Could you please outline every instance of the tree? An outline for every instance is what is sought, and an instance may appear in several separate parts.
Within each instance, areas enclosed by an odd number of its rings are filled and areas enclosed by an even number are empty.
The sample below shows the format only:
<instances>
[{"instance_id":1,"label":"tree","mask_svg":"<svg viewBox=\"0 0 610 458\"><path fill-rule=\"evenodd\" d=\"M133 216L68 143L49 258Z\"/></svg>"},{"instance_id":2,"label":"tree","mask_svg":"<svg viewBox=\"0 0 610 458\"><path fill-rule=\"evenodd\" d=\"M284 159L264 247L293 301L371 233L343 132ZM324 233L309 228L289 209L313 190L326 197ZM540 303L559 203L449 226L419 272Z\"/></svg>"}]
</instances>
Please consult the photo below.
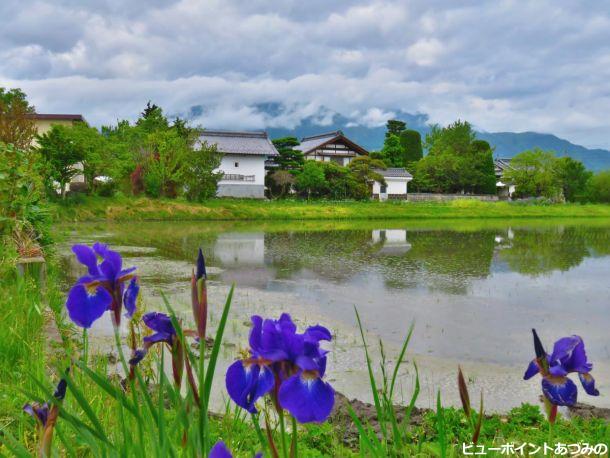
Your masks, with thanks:
<instances>
[{"instance_id":1,"label":"tree","mask_svg":"<svg viewBox=\"0 0 610 458\"><path fill-rule=\"evenodd\" d=\"M381 153L384 162L389 165L395 167L400 167L404 166L404 150L401 144L400 137L392 134L393 135L386 136L383 147Z\"/></svg>"},{"instance_id":2,"label":"tree","mask_svg":"<svg viewBox=\"0 0 610 458\"><path fill-rule=\"evenodd\" d=\"M167 118L163 114L162 108L148 101L145 108L136 122L136 126L140 127L145 133L151 133L156 131L168 129L169 125Z\"/></svg>"},{"instance_id":3,"label":"tree","mask_svg":"<svg viewBox=\"0 0 610 458\"><path fill-rule=\"evenodd\" d=\"M557 160L556 165L557 167L556 172L561 183L564 198L568 201L576 201L584 198L587 190L587 183L593 174L586 169L582 163L569 157L563 157L558 159Z\"/></svg>"},{"instance_id":4,"label":"tree","mask_svg":"<svg viewBox=\"0 0 610 458\"><path fill-rule=\"evenodd\" d=\"M386 169L386 164L382 161L377 159L373 159L368 156L360 156L353 159L348 166L349 169L360 184L367 189L369 197L372 190L373 183L378 182L383 185L387 185L383 175L378 171Z\"/></svg>"},{"instance_id":5,"label":"tree","mask_svg":"<svg viewBox=\"0 0 610 458\"><path fill-rule=\"evenodd\" d=\"M561 198L562 192L561 182L557 173L557 159L552 152L537 148L522 152L515 156L511 161L511 168L505 172L504 176L507 181L516 185L516 195L523 197L538 197L540 196L553 199L557 199Z\"/></svg>"},{"instance_id":6,"label":"tree","mask_svg":"<svg viewBox=\"0 0 610 458\"><path fill-rule=\"evenodd\" d=\"M608 170L599 172L591 177L587 185L587 193L590 200L594 202L610 203L610 170Z\"/></svg>"},{"instance_id":7,"label":"tree","mask_svg":"<svg viewBox=\"0 0 610 458\"><path fill-rule=\"evenodd\" d=\"M408 168L413 169L415 163L423 158L423 152L420 132L408 129L401 132L399 137L403 154L402 159L403 164Z\"/></svg>"},{"instance_id":8,"label":"tree","mask_svg":"<svg viewBox=\"0 0 610 458\"><path fill-rule=\"evenodd\" d=\"M322 196L326 190L326 181L322 163L315 161L306 161L301 172L296 177L296 187L299 192L307 197L307 199L313 196Z\"/></svg>"},{"instance_id":9,"label":"tree","mask_svg":"<svg viewBox=\"0 0 610 458\"><path fill-rule=\"evenodd\" d=\"M0 141L8 144L12 144L21 149L25 149L29 148L37 132L34 121L31 115L35 113L34 107L28 104L26 95L19 89L7 90L0 86Z\"/></svg>"},{"instance_id":10,"label":"tree","mask_svg":"<svg viewBox=\"0 0 610 458\"><path fill-rule=\"evenodd\" d=\"M90 190L94 191L96 186L96 182L95 178L99 176L112 176L109 165L114 162L114 158L111 157L107 148L107 143L106 139L96 128L90 127L84 123L77 123L72 126L66 127L65 132L68 138L71 139L77 149L81 151L83 155L82 160L83 170L83 174Z\"/></svg>"},{"instance_id":11,"label":"tree","mask_svg":"<svg viewBox=\"0 0 610 458\"><path fill-rule=\"evenodd\" d=\"M149 134L146 139L143 148L146 152L143 177L145 192L152 197L175 197L180 193L185 171L185 165L191 154L191 149L185 140L175 130L160 130Z\"/></svg>"},{"instance_id":12,"label":"tree","mask_svg":"<svg viewBox=\"0 0 610 458\"><path fill-rule=\"evenodd\" d=\"M386 126L386 139L392 135L399 136L401 132L406 129L406 123L402 121L393 119L387 121Z\"/></svg>"},{"instance_id":13,"label":"tree","mask_svg":"<svg viewBox=\"0 0 610 458\"><path fill-rule=\"evenodd\" d=\"M270 190L272 196L280 197L284 197L289 194L292 187L296 182L295 176L287 170L278 169L269 174L268 187Z\"/></svg>"},{"instance_id":14,"label":"tree","mask_svg":"<svg viewBox=\"0 0 610 458\"><path fill-rule=\"evenodd\" d=\"M468 122L458 120L446 127L433 126L431 131L426 137L425 143L429 154L418 162L415 178L417 187L440 192L459 192L495 194L496 190L495 181L495 170L493 160L493 150L487 142L476 139L476 135Z\"/></svg>"},{"instance_id":15,"label":"tree","mask_svg":"<svg viewBox=\"0 0 610 458\"><path fill-rule=\"evenodd\" d=\"M65 198L67 186L70 182L72 178L80 172L75 166L84 159L84 153L82 147L77 144L71 137L68 127L59 125L54 125L50 130L41 136L37 136L38 146L38 150L45 163L46 177L46 184L51 189L53 180L59 183L61 196Z\"/></svg>"},{"instance_id":16,"label":"tree","mask_svg":"<svg viewBox=\"0 0 610 458\"><path fill-rule=\"evenodd\" d=\"M305 161L303 153L299 150L294 148L300 145L299 140L295 137L289 136L273 140L272 142L276 148L279 154L273 160L280 170L292 171L301 170Z\"/></svg>"},{"instance_id":17,"label":"tree","mask_svg":"<svg viewBox=\"0 0 610 458\"><path fill-rule=\"evenodd\" d=\"M336 200L341 200L349 198L360 199L365 199L371 196L367 185L360 183L348 167L341 166L331 161L321 163L323 168L326 185L326 190L325 197Z\"/></svg>"},{"instance_id":18,"label":"tree","mask_svg":"<svg viewBox=\"0 0 610 458\"><path fill-rule=\"evenodd\" d=\"M184 165L184 183L186 190L186 196L188 200L200 202L204 200L215 196L218 188L218 182L222 179L223 173L215 171L220 165L222 157L221 153L217 152L216 145L208 145L205 143L198 148L189 148Z\"/></svg>"}]
</instances>

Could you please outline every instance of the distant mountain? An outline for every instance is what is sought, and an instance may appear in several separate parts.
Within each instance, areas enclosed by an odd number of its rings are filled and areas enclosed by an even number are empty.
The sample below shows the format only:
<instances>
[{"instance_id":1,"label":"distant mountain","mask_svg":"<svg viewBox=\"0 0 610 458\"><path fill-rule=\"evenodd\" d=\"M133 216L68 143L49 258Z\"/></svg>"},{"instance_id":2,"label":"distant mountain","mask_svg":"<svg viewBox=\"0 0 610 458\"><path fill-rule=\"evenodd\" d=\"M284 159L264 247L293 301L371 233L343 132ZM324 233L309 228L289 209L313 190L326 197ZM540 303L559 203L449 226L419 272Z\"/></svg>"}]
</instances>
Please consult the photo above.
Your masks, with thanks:
<instances>
[{"instance_id":1,"label":"distant mountain","mask_svg":"<svg viewBox=\"0 0 610 458\"><path fill-rule=\"evenodd\" d=\"M495 148L494 157L512 158L520 152L537 147L546 150L552 150L559 156L569 156L582 162L589 170L598 171L604 169L610 169L610 151L602 149L591 149L575 144L551 134L544 134L533 132L523 132L519 133L509 132L477 132L477 137L487 141ZM320 125L310 118L305 119L295 129L271 128L267 129L271 138L276 138L291 135L299 138L329 131L341 130L350 138L365 148L372 151L381 149L385 134L385 126L373 127L358 125L340 115L335 115L331 124ZM408 127L420 131L423 139L430 130L427 115L402 113L397 118L407 122Z\"/></svg>"}]
</instances>

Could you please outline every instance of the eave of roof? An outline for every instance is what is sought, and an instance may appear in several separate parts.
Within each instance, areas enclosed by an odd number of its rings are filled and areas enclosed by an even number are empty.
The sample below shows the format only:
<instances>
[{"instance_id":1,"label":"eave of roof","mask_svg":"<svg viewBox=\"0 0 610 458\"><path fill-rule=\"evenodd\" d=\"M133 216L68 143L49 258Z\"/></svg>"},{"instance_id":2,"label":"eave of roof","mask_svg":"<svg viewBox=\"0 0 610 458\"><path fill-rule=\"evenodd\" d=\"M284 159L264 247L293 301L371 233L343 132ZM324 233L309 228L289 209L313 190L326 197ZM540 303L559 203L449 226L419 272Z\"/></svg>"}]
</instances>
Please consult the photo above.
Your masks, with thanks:
<instances>
[{"instance_id":1,"label":"eave of roof","mask_svg":"<svg viewBox=\"0 0 610 458\"><path fill-rule=\"evenodd\" d=\"M266 132L262 131L250 132L240 131L204 130L198 139L209 144L216 144L219 152L226 154L248 155L275 156L279 154L270 140Z\"/></svg>"},{"instance_id":2,"label":"eave of roof","mask_svg":"<svg viewBox=\"0 0 610 458\"><path fill-rule=\"evenodd\" d=\"M312 144L302 149L303 154L308 154L324 146L337 140L341 140L358 153L362 155L368 155L368 151L348 138L340 131L334 131L336 132L331 132L308 137L303 137L301 141L301 145L308 142ZM320 142L314 142L319 138Z\"/></svg>"},{"instance_id":3,"label":"eave of roof","mask_svg":"<svg viewBox=\"0 0 610 458\"><path fill-rule=\"evenodd\" d=\"M30 118L37 120L47 120L54 121L52 120L61 121L70 121L85 122L84 117L80 114L48 114L34 113L26 115L29 119Z\"/></svg>"}]
</instances>

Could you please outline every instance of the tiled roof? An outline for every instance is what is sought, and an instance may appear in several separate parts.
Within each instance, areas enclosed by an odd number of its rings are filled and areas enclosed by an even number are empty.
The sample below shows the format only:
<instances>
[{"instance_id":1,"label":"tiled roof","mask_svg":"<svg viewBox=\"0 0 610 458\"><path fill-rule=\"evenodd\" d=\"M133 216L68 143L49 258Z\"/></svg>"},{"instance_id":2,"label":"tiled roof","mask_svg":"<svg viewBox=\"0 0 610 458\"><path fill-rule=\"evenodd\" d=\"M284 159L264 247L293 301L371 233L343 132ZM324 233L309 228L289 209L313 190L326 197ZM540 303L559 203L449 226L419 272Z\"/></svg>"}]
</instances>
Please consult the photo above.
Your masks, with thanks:
<instances>
[{"instance_id":1,"label":"tiled roof","mask_svg":"<svg viewBox=\"0 0 610 458\"><path fill-rule=\"evenodd\" d=\"M400 177L407 178L411 177L412 179L412 176L406 169L402 168L388 168L384 170L382 169L376 169L375 171L385 177Z\"/></svg>"},{"instance_id":2,"label":"tiled roof","mask_svg":"<svg viewBox=\"0 0 610 458\"><path fill-rule=\"evenodd\" d=\"M62 121L76 121L83 122L85 121L84 117L80 114L45 114L34 113L26 116L28 117L37 120Z\"/></svg>"},{"instance_id":3,"label":"tiled roof","mask_svg":"<svg viewBox=\"0 0 610 458\"><path fill-rule=\"evenodd\" d=\"M366 150L346 137L341 130L324 133L313 136L303 137L300 144L299 148L305 155L328 143L334 142L336 139L340 139L353 150L360 154L369 154Z\"/></svg>"},{"instance_id":4,"label":"tiled roof","mask_svg":"<svg viewBox=\"0 0 610 458\"><path fill-rule=\"evenodd\" d=\"M233 154L254 155L275 156L279 154L276 149L269 139L266 132L249 132L227 131L218 131L204 130L202 134L199 138L200 142L206 142L210 145L216 144L219 152L223 153Z\"/></svg>"},{"instance_id":5,"label":"tiled roof","mask_svg":"<svg viewBox=\"0 0 610 458\"><path fill-rule=\"evenodd\" d=\"M342 131L334 131L312 136L302 138L299 148L304 153L311 151L337 137L342 135Z\"/></svg>"}]
</instances>

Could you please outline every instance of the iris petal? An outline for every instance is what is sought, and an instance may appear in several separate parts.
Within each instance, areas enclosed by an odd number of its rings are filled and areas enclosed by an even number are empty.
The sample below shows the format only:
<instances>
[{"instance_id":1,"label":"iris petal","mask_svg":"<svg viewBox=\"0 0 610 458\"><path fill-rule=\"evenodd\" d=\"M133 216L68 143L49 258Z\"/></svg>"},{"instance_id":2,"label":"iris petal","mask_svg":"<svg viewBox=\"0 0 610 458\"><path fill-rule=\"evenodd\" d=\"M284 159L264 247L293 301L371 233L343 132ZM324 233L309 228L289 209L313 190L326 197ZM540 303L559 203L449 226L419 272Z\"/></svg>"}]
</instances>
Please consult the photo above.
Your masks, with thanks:
<instances>
[{"instance_id":1,"label":"iris petal","mask_svg":"<svg viewBox=\"0 0 610 458\"><path fill-rule=\"evenodd\" d=\"M576 335L562 338L556 341L553 350L550 360L551 367L557 366L561 366L566 373L575 372L588 372L592 369L592 365L588 363L584 343L581 337Z\"/></svg>"},{"instance_id":2,"label":"iris petal","mask_svg":"<svg viewBox=\"0 0 610 458\"><path fill-rule=\"evenodd\" d=\"M126 290L123 298L123 302L125 307L127 311L127 316L132 317L136 310L137 298L140 289L135 278L133 278L130 282Z\"/></svg>"},{"instance_id":3,"label":"iris petal","mask_svg":"<svg viewBox=\"0 0 610 458\"><path fill-rule=\"evenodd\" d=\"M163 313L157 312L152 312L145 314L142 318L147 327L153 330L158 332L172 335L176 334L172 323L170 317Z\"/></svg>"},{"instance_id":4,"label":"iris petal","mask_svg":"<svg viewBox=\"0 0 610 458\"><path fill-rule=\"evenodd\" d=\"M232 458L232 455L230 451L227 447L224 442L220 441L218 441L211 449L209 454L209 458Z\"/></svg>"},{"instance_id":5,"label":"iris petal","mask_svg":"<svg viewBox=\"0 0 610 458\"><path fill-rule=\"evenodd\" d=\"M147 336L146 335L143 339L145 343L146 342L150 344L161 342L166 342L171 345L174 334L173 333L171 334L163 332L157 332L151 335Z\"/></svg>"},{"instance_id":6,"label":"iris petal","mask_svg":"<svg viewBox=\"0 0 610 458\"><path fill-rule=\"evenodd\" d=\"M118 277L121 271L122 267L122 260L121 255L117 252L107 249L105 250L104 261L100 265L100 269L103 274L111 281L115 281Z\"/></svg>"},{"instance_id":7,"label":"iris petal","mask_svg":"<svg viewBox=\"0 0 610 458\"><path fill-rule=\"evenodd\" d=\"M26 404L23 408L23 410L35 419L40 422L43 427L47 425L46 424L48 419L49 410L49 406L46 402L41 405L37 403L30 404Z\"/></svg>"},{"instance_id":8,"label":"iris petal","mask_svg":"<svg viewBox=\"0 0 610 458\"><path fill-rule=\"evenodd\" d=\"M89 294L86 287L82 284L76 284L70 291L67 300L66 305L71 320L77 325L84 328L90 328L93 323L100 318L112 303L112 297L104 288L98 287L94 294Z\"/></svg>"},{"instance_id":9,"label":"iris petal","mask_svg":"<svg viewBox=\"0 0 610 458\"><path fill-rule=\"evenodd\" d=\"M330 331L326 328L320 325L312 326L307 328L304 334L306 341L313 342L318 342L321 340L331 341L332 337Z\"/></svg>"},{"instance_id":10,"label":"iris petal","mask_svg":"<svg viewBox=\"0 0 610 458\"><path fill-rule=\"evenodd\" d=\"M76 256L77 260L82 264L86 266L90 275L95 276L99 275L99 270L97 264L97 257L95 252L89 246L77 244L72 247L72 250Z\"/></svg>"},{"instance_id":11,"label":"iris petal","mask_svg":"<svg viewBox=\"0 0 610 458\"><path fill-rule=\"evenodd\" d=\"M599 396L599 391L595 387L595 381L593 377L588 373L579 373L579 378L583 387L587 393L592 396Z\"/></svg>"},{"instance_id":12,"label":"iris petal","mask_svg":"<svg viewBox=\"0 0 610 458\"><path fill-rule=\"evenodd\" d=\"M560 406L571 406L575 404L577 399L577 388L573 381L566 377L545 377L542 381L542 389L544 394L551 403Z\"/></svg>"},{"instance_id":13,"label":"iris petal","mask_svg":"<svg viewBox=\"0 0 610 458\"><path fill-rule=\"evenodd\" d=\"M524 381L529 379L540 372L540 368L539 367L536 359L534 359L529 364L523 377Z\"/></svg>"},{"instance_id":14,"label":"iris petal","mask_svg":"<svg viewBox=\"0 0 610 458\"><path fill-rule=\"evenodd\" d=\"M281 406L289 411L300 423L317 422L322 422L327 419L331 412L334 404L334 391L330 384L326 383L319 377L313 378L305 377L300 373L291 377L282 383L279 392L279 399Z\"/></svg>"},{"instance_id":15,"label":"iris petal","mask_svg":"<svg viewBox=\"0 0 610 458\"><path fill-rule=\"evenodd\" d=\"M243 361L237 361L228 368L225 381L228 394L236 404L243 408L251 413L256 413L257 411L254 405L256 401L270 391L274 385L274 377L272 372L266 367L262 367L256 364L246 367Z\"/></svg>"}]
</instances>

